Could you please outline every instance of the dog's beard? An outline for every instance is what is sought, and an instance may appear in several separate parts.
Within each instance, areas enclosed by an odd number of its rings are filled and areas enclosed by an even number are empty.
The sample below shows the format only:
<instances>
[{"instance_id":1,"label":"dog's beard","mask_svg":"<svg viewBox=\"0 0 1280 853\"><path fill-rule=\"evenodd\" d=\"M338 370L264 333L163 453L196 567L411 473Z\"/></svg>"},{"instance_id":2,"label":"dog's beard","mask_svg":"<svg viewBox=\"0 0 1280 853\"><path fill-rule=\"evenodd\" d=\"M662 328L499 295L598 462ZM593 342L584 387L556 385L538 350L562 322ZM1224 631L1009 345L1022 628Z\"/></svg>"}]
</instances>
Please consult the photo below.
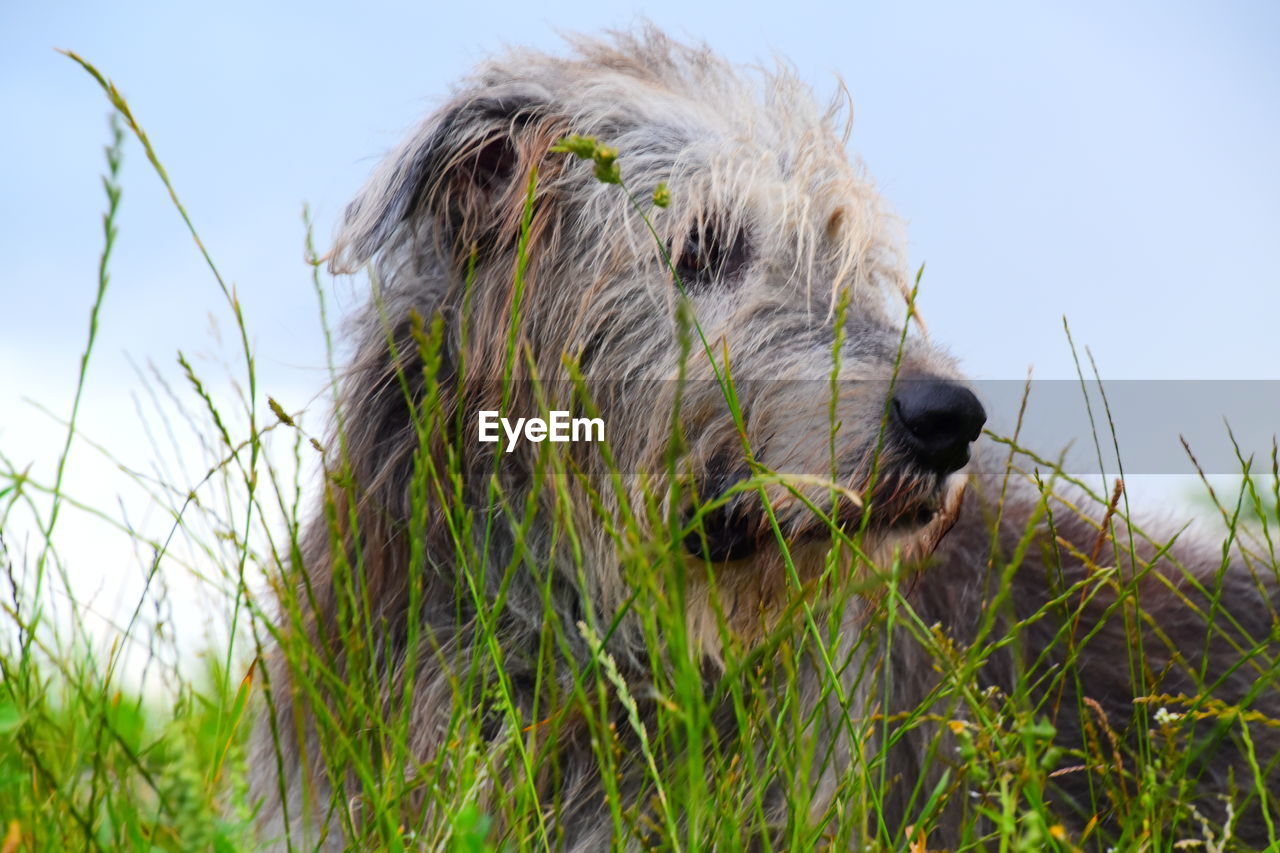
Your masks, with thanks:
<instances>
[{"instance_id":1,"label":"dog's beard","mask_svg":"<svg viewBox=\"0 0 1280 853\"><path fill-rule=\"evenodd\" d=\"M814 584L830 569L829 553L836 536L827 525L804 528L787 538L790 557L782 555L774 531L763 515L729 514L712 520L705 533L710 552L701 548L702 537L685 540L691 555L694 606L689 609L689 629L710 660L722 662L721 622L725 620L738 640L751 645L774 629L796 594L823 600L833 589L828 583ZM968 479L959 472L930 487L913 493L911 501L898 500L876 523L875 509L856 550L841 547L840 578L857 581L853 588L873 597L886 574L894 571L895 561L905 572L913 571L932 554L959 518ZM695 580L706 576L698 570L709 556L717 557L717 580L712 586ZM859 513L841 514L841 540L853 535L862 519ZM793 588L793 571L803 588ZM709 604L718 595L717 605Z\"/></svg>"},{"instance_id":2,"label":"dog's beard","mask_svg":"<svg viewBox=\"0 0 1280 853\"><path fill-rule=\"evenodd\" d=\"M951 475L939 485L936 501L919 504L911 509L910 519L884 525L876 525L874 518L868 529L865 544L868 555L877 564L887 568L895 558L904 563L917 563L931 556L959 519L967 484L967 478L962 470Z\"/></svg>"},{"instance_id":3,"label":"dog's beard","mask_svg":"<svg viewBox=\"0 0 1280 853\"><path fill-rule=\"evenodd\" d=\"M890 476L881 482L880 496L867 502L870 513L861 542L862 553L877 565L888 567L894 559L915 563L930 556L958 520L968 480L962 471L941 479ZM685 540L686 548L695 556L707 558L714 564L728 564L754 559L778 546L768 515L749 498L726 506L704 517L702 530L690 534ZM829 527L819 523L794 495L789 493L772 501L771 508L790 546L810 545L833 535ZM843 501L836 515L846 537L862 527L864 507Z\"/></svg>"}]
</instances>

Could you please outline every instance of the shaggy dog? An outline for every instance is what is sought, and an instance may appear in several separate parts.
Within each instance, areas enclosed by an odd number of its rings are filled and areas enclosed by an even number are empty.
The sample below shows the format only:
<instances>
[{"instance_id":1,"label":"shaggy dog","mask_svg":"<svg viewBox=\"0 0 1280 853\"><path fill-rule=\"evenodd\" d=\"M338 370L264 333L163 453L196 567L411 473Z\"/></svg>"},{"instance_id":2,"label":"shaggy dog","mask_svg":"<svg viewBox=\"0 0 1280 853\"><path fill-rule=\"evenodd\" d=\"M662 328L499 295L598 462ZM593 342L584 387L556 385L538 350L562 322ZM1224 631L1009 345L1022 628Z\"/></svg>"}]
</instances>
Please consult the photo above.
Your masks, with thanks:
<instances>
[{"instance_id":1,"label":"shaggy dog","mask_svg":"<svg viewBox=\"0 0 1280 853\"><path fill-rule=\"evenodd\" d=\"M1216 548L1181 539L1165 550L1139 532L1108 535L1122 514L1080 491L1068 503L976 448L986 414L948 356L907 325L915 309L892 218L845 148L844 103L823 109L791 71L737 70L707 51L648 32L574 41L569 59L518 49L487 62L385 160L351 206L329 259L335 272L371 269L375 293L353 327L355 354L341 381L325 498L286 572L277 639L303 638L325 661L315 672L281 651L267 654L270 709L257 731L252 781L269 835L336 850L363 826L364 799L379 782L347 771L329 746L345 701L333 681L372 671L388 715L405 694L405 753L437 774L401 803L420 838L445 821L427 790L453 773L459 689L476 681L474 725L488 744L539 734L538 719L558 718L554 741L534 783L555 844L581 851L646 844L645 815L676 813L651 785L681 734L654 728L662 699L650 684L671 655L642 613L666 588L636 586L635 541L617 533L629 524L678 545L651 558L677 564L684 650L703 675L716 748L764 753L778 744L741 742L743 705L791 702L819 750L795 749L811 787L800 805L783 784L764 780L758 812L771 825L841 826L841 788L858 762L884 781L874 837L901 841L936 786L945 794L927 817L930 844L953 844L965 803L966 715L1016 693L1052 720L1054 742L1072 755L1048 795L1070 826L1109 819L1090 806L1151 735L1145 697L1203 697L1280 718L1273 657L1246 654L1272 632L1277 587ZM1280 741L1273 726L1247 727L1226 711L1185 727L1199 750L1186 766L1196 809L1252 843L1266 838L1248 753L1268 772ZM543 443L476 440L480 411L532 416L557 408L583 413L587 402L606 426L609 458L587 443L565 448L572 469L546 478ZM608 668L613 754L566 707L592 661ZM990 650L960 685L936 650L983 642ZM474 796L485 810L520 771L499 770ZM727 671L755 659L745 699L722 690ZM797 627L828 638L822 653L778 640ZM913 616L882 619L889 583ZM454 471L446 493L424 488L425 471ZM869 841L847 827L829 833L859 847ZM458 530L458 507L487 522ZM630 815L621 838L610 801ZM932 652L920 643L921 629L940 639ZM496 689L509 718L491 712Z\"/></svg>"}]
</instances>

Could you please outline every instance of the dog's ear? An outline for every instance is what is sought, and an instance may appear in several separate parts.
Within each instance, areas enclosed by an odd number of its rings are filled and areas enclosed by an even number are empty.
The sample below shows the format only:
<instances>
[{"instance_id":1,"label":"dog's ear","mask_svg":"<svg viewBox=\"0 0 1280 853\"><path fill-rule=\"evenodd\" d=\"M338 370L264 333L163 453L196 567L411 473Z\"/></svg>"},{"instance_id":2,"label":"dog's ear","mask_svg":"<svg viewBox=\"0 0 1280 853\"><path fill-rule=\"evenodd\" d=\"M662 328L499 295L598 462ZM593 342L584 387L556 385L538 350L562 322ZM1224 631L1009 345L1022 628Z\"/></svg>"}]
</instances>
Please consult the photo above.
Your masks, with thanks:
<instances>
[{"instance_id":1,"label":"dog's ear","mask_svg":"<svg viewBox=\"0 0 1280 853\"><path fill-rule=\"evenodd\" d=\"M329 262L332 271L351 273L403 234L430 236L448 249L469 253L471 246L488 241L494 234L518 228L530 171L563 133L564 122L558 119L540 93L525 91L473 95L458 99L431 117L384 160L356 199L349 205Z\"/></svg>"}]
</instances>

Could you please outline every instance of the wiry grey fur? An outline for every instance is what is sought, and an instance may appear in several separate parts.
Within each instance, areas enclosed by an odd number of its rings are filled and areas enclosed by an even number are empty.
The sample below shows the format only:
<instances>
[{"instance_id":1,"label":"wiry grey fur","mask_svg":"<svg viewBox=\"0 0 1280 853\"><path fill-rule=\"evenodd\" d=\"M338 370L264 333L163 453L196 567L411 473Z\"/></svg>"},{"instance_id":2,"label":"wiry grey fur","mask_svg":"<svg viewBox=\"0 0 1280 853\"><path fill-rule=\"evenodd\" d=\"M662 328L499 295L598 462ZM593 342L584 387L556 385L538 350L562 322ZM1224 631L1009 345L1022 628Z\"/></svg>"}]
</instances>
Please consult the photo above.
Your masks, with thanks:
<instances>
[{"instance_id":1,"label":"wiry grey fur","mask_svg":"<svg viewBox=\"0 0 1280 853\"><path fill-rule=\"evenodd\" d=\"M841 376L851 381L839 400L838 479L855 493L864 490L878 446L887 383L897 361L908 287L894 221L845 149L845 103L821 107L789 68L738 70L707 51L646 31L602 40L575 39L570 59L516 49L485 64L386 159L350 207L331 257L334 271L353 272L371 263L380 290L355 325L356 354L343 382L339 410L356 506L337 493L337 522L356 514L362 583L377 619L403 624L412 566L403 530L410 517L412 460L419 445L397 376L421 377L410 316L442 317L446 336L441 369L445 394L464 355L468 377L501 378L527 175L538 167L516 378L564 378L563 354L577 358L606 423L620 470L662 477L679 354L678 300L661 248L618 187L596 181L590 165L547 150L568 133L589 135L617 148L628 188L643 201L663 182L671 189L670 207L651 211L658 235L678 259L688 236L703 227L744 238L748 260L735 276L689 288L690 306L716 354L728 352L757 461L767 469L830 478L827 389L837 300L849 293ZM1008 558L1033 519L1045 530L1045 504L1033 487L1014 479L1002 500L999 480L974 480L954 528L947 533L964 474L941 480L918 469L889 442L880 451L878 512L867 540L882 558L897 550L927 566L912 584L909 600L926 624L938 623L961 643L972 638L994 588L991 519L1002 518L994 547ZM1269 633L1276 592L1233 563L1221 580L1221 600L1239 623L1209 644L1197 608L1210 609L1183 574L1187 570L1212 589L1221 558L1215 549L1184 540L1142 582L1142 603L1165 637L1147 631L1152 693L1196 694L1202 655L1221 701L1239 703L1271 661L1238 664L1233 637L1247 646ZM748 644L769 629L788 595L782 561L756 497L744 495L727 511L751 546L745 557L725 567L715 593L691 570L688 621L712 672L723 651L710 597L719 595L733 631ZM1013 597L1001 625L1040 611L1049 594L1049 566L1059 558L1066 585L1104 566L1135 570L1099 536L1103 505L1075 510L1053 503L1056 538L1031 547L1013 578ZM323 818L301 812L301 781L308 773L323 791L323 773L301 762L289 669L279 655L269 661L276 720L285 745L278 762L267 723L259 727L253 778L269 834L283 832L277 768L282 766L293 832L314 840ZM696 339L686 365L691 382L684 401L687 461L710 496L745 475L739 438ZM630 595L613 541L598 530L581 490L577 516L589 572L582 590L566 553L535 537L525 544L561 574L553 603L570 628L586 607L607 622ZM1069 680L1063 707L1074 708L1076 683L1120 733L1135 713L1124 626L1105 594L1091 604L1089 618L1104 625L1083 650L1080 681ZM560 820L569 849L607 849L612 832L591 747L563 733ZM466 661L470 629L456 620L451 534L434 518L427 520L424 563L430 567L422 615L436 645ZM410 733L414 754L428 757L443 748L440 715L450 709L450 675L435 652L419 657ZM769 494L781 528L792 541L802 581L820 572L830 537L794 493L779 486ZM332 524L317 515L299 554L318 603L309 629L322 641L334 616ZM893 696L881 698L890 711L920 707L941 676L905 633L892 644ZM504 649L536 646L544 611L536 581L516 576L501 629ZM887 815L909 822L907 799L934 734L917 727L892 752ZM1201 809L1218 818L1229 774L1249 778L1231 736L1203 759ZM901 376L959 378L952 360L914 333L901 348ZM625 619L607 646L625 675L641 684L650 659L642 631ZM467 497L482 507L496 447L463 438ZM527 492L535 447L506 455L497 467L507 495ZM979 674L981 686L1013 691L1016 653L1005 648ZM1051 612L1021 634L1031 649L1053 646L1061 623ZM497 408L497 388L480 385L465 400L467 425L479 408ZM1088 803L1088 771L1062 775L1061 794ZM935 513L924 527L888 529L890 522L923 505ZM1081 745L1080 721L1068 712L1055 721L1063 744ZM585 453L582 462L612 512L605 469ZM1256 809L1240 817L1237 835L1256 841L1265 833ZM510 412L538 413L527 383L517 382ZM881 700L851 684L853 714L873 713ZM1259 756L1276 754L1276 729L1251 730ZM833 796L831 767L816 773L815 809ZM1271 687L1254 700L1253 708L1280 718L1280 695ZM502 566L514 547L498 526L492 560ZM858 638L865 610L850 606L843 636ZM818 672L801 674L804 701L818 702ZM640 791L640 766L624 765L623 793ZM464 283L473 249L476 257L469 312L463 311ZM830 505L830 489L800 487L820 508ZM861 513L851 499L839 511L854 523ZM853 747L840 740L840 761L854 760ZM1139 541L1139 560L1153 557L1152 545Z\"/></svg>"}]
</instances>

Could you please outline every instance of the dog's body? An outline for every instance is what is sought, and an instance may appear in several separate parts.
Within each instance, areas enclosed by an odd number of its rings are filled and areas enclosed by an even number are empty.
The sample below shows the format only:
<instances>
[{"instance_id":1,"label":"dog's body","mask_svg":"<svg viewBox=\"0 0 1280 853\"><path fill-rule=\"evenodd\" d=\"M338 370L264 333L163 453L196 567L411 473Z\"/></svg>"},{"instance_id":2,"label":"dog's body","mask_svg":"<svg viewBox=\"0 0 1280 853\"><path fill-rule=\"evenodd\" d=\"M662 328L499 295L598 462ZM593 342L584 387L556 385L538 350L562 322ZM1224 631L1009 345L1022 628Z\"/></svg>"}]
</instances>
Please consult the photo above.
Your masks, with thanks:
<instances>
[{"instance_id":1,"label":"dog's body","mask_svg":"<svg viewBox=\"0 0 1280 853\"><path fill-rule=\"evenodd\" d=\"M958 645L998 636L1018 625L1021 646L997 644L973 681L1008 696L1046 676L1055 694L1042 709L1096 707L1095 731L1073 713L1054 716L1059 742L1089 755L1114 732L1136 736L1134 696L1202 694L1280 718L1280 694L1259 682L1275 663L1242 656L1271 630L1277 589L1204 545L1180 543L1153 564L1155 545L1136 536L1137 561L1113 548L1106 503L1084 500L1078 508L1050 500L1017 476L1006 480L994 452L962 470L982 416L949 359L918 335L905 335L892 295L909 294L891 221L870 184L850 165L833 118L789 72L743 74L710 55L651 33L578 43L572 60L519 51L487 64L388 159L350 209L333 255L334 269L350 272L372 261L380 289L356 328L357 350L339 402L342 483L306 535L296 559L306 613L280 626L326 648L342 641L332 626L343 610L338 574L355 572L389 699L405 685L404 661L413 661L408 752L425 763L451 748L445 721L478 639L476 606L459 603L458 537L439 505L422 517L413 495L422 448L442 459L444 437L416 431L414 404L436 377L448 416L469 430L481 408L532 414L545 409L533 379L565 378L569 353L608 428L613 467L629 476L621 496L608 497L611 472L591 450L577 455L583 479L564 486L570 505L546 509L518 536L502 518L483 532L493 571L471 595L507 603L494 630L504 650L538 648L551 613L564 633L565 683L601 653L575 625L616 626L603 643L644 720L653 710L642 688L654 658L615 539L599 533L600 521L639 504L639 482L664 482L672 410L679 392L686 465L705 500L764 470L809 478L737 492L688 538L686 622L711 684L730 658L787 625L806 586L825 573L832 537L821 511L863 533L864 559L849 558L855 576L902 561L921 572L902 589L923 626L936 624ZM951 675L900 625L873 642L869 605L848 605L830 656L846 659L844 692L823 685L833 676L806 656L789 677L828 752L811 769L813 792L802 820L831 821L843 768L881 754L846 721L932 706L940 719L965 717L935 689ZM368 780L347 780L317 744L316 696L300 690L284 655L269 662L272 711L258 732L254 777L269 832L343 846L328 796L350 806ZM555 780L541 783L565 848L591 850L638 843L640 835L619 838L604 791L631 803L648 796L651 767L636 751L605 771L589 730L568 723L557 732ZM899 839L943 770L938 725L914 722L888 748L882 834ZM514 507L537 491L537 447L517 447L509 455L466 434L459 441L459 500L492 510L491 474ZM1251 776L1232 726L1207 717L1197 806L1213 819L1228 814L1218 795ZM648 210L657 238L621 190L552 146L573 133L616 146L627 190L640 200L667 186L671 205ZM546 715L528 658L511 652L502 681L512 706ZM1058 777L1064 813L1087 812L1096 767L1082 766ZM733 740L741 709L722 696L708 723L724 740ZM548 518L566 512L582 535L573 554L553 541ZM1256 803L1235 813L1235 834L1257 842L1266 831ZM742 415L740 434L712 364L730 364ZM932 844L944 844L963 789L933 819ZM1275 728L1249 729L1259 761L1277 754ZM772 788L759 810L782 826L792 805ZM427 355L414 317L439 318L438 348ZM1128 601L1118 590L1133 589L1151 623L1135 633ZM551 578L502 571L521 552ZM886 666L895 676L886 696L865 667ZM1206 633L1204 613L1230 612L1227 628ZM405 649L408 622L422 626L419 656ZM1063 590L1089 588L1083 608L1064 605ZM833 408L829 380L838 348L840 392ZM517 300L523 320L514 338L508 324ZM792 562L783 559L774 530L791 545ZM865 503L820 484L833 479ZM683 324L682 303L696 322L697 335ZM423 805L423 825L444 818ZM596 152L607 178L611 154ZM960 508L966 475L975 482Z\"/></svg>"}]
</instances>

